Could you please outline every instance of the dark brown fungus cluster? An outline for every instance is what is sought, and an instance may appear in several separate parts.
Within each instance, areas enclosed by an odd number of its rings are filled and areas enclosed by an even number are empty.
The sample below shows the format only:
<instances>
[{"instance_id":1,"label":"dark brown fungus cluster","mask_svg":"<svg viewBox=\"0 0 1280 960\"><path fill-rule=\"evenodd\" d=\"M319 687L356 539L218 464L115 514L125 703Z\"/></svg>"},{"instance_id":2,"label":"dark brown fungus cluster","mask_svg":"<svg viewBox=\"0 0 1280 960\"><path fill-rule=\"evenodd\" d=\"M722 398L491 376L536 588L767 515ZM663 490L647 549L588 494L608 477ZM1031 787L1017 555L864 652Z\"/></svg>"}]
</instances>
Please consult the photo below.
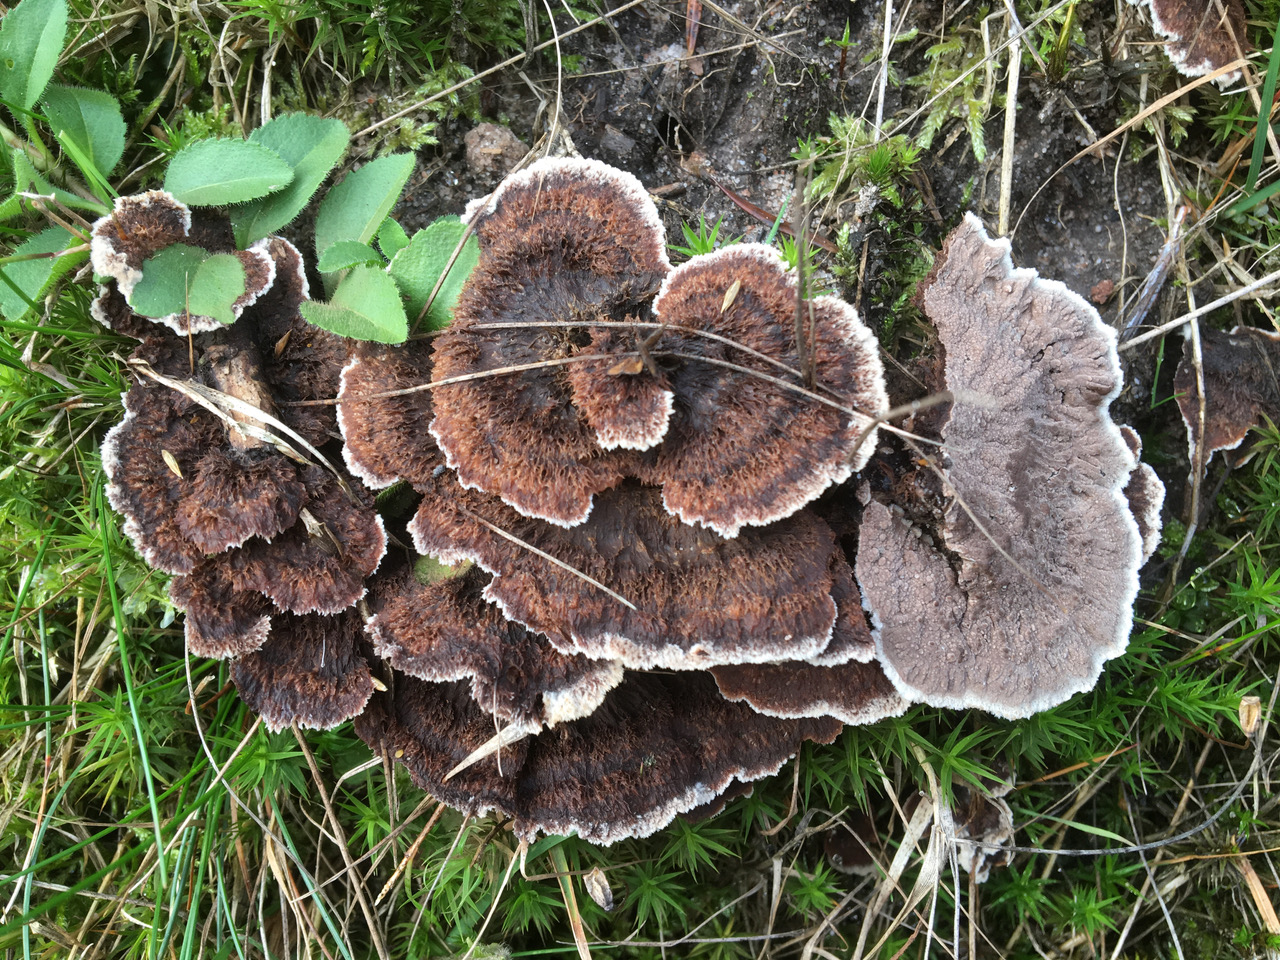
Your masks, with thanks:
<instances>
[{"instance_id":1,"label":"dark brown fungus cluster","mask_svg":"<svg viewBox=\"0 0 1280 960\"><path fill-rule=\"evenodd\" d=\"M136 380L124 398L126 418L108 434L102 449L109 501L125 517L124 530L150 565L175 576L169 593L185 614L188 647L196 655L237 658L232 673L245 698L273 729L288 725L331 726L358 713L373 690L372 675L362 654L362 619L350 611L385 552L386 538L370 498L345 474L311 455L337 438L337 425L330 406L290 406L291 401L332 398L347 354L342 339L307 325L298 309L309 293L300 254L288 241L273 236L240 253L251 293L236 303L237 322L228 326L201 318L169 317L153 322L130 311L126 297L147 259L171 243L184 242L218 253L233 250L229 225L216 217L193 214L161 190L119 200L113 213L94 224L91 252L96 271L111 277L97 301L95 315L118 331L142 340L130 358Z\"/></svg>"},{"instance_id":2,"label":"dark brown fungus cluster","mask_svg":"<svg viewBox=\"0 0 1280 960\"><path fill-rule=\"evenodd\" d=\"M934 543L894 505L872 501L863 514L855 573L873 622L878 657L899 690L908 698L951 707L976 707L1007 717L1026 717L1094 685L1104 661L1121 653L1126 646L1145 548L1143 533L1126 496L1137 463L1126 438L1107 410L1122 385L1114 335L1090 305L1061 284L1012 267L1007 241L990 241L977 218L970 216L948 239L920 298L945 350L945 387L958 395L941 425L945 506ZM1159 479L1144 472L1137 483L1148 505L1158 499ZM1148 529L1158 521L1158 506L1139 508Z\"/></svg>"},{"instance_id":3,"label":"dark brown fungus cluster","mask_svg":"<svg viewBox=\"0 0 1280 960\"><path fill-rule=\"evenodd\" d=\"M972 218L950 237L922 296L943 348L933 370L955 401L914 421L938 446L928 510L906 474L838 490L881 446L876 419L890 407L876 342L849 305L830 297L802 300L796 280L773 250L748 243L670 266L661 221L636 179L594 161L548 160L517 174L468 211L481 249L447 332L397 345L346 345L303 324L296 311L308 292L296 251L281 239L262 243L276 276L232 327L194 334L194 368L184 338L149 336L138 350L141 377L126 399L128 417L104 445L113 498L142 553L171 574L192 651L235 658L232 677L270 726L356 718L356 730L376 751L403 761L418 785L462 811L508 815L520 836L571 832L601 843L652 833L676 816L709 814L793 757L804 741L831 742L844 724L873 723L919 701L1022 717L1086 688L1126 641L1139 566L1157 542L1162 485L1138 460L1139 439L1106 416L1120 383L1114 336L1080 298L1013 265ZM368 494L350 488L347 472L371 490L404 483L417 505L406 531L416 550L456 569L420 577L403 561L373 576L386 542ZM226 243L222 230L151 196L114 214L136 241ZM99 313L120 331L145 329L118 291L148 255L102 222L102 265L113 270ZM346 472L280 452L276 426L325 451L339 429ZM926 459L909 444L875 462L880 475ZM297 403L337 395L337 423L320 407ZM230 395L243 402L215 413L208 398Z\"/></svg>"},{"instance_id":4,"label":"dark brown fungus cluster","mask_svg":"<svg viewBox=\"0 0 1280 960\"><path fill-rule=\"evenodd\" d=\"M898 713L906 707L878 665L848 560L831 528L808 504L864 464L886 396L876 344L849 306L827 297L806 304L810 351L796 345L797 284L775 252L752 244L671 269L655 207L634 178L593 161L536 163L469 211L482 249L446 334L397 347L362 347L343 372L338 414L349 469L374 489L406 480L422 497L408 530L418 551L465 571L431 584L404 578L393 591L375 590L369 636L389 669L387 688L356 724L375 748L403 759L419 784L462 809L506 813L521 834L571 832L602 842L648 834L680 814L716 809L720 796L778 769L806 739L829 742L845 722L865 723Z\"/></svg>"}]
</instances>

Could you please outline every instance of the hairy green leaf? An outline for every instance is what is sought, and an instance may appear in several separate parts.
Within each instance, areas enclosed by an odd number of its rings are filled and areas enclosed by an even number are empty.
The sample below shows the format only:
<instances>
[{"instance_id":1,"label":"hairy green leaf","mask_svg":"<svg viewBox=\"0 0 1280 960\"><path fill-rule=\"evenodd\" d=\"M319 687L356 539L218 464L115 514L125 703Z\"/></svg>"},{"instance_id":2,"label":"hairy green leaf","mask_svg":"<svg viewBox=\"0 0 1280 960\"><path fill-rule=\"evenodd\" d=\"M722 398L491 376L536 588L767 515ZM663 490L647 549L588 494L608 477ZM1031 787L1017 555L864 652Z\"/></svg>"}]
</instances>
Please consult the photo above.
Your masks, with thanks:
<instances>
[{"instance_id":1,"label":"hairy green leaf","mask_svg":"<svg viewBox=\"0 0 1280 960\"><path fill-rule=\"evenodd\" d=\"M257 143L234 139L208 139L194 142L177 153L171 161L165 177L165 189L183 203L195 206L233 204L255 199L289 185L294 177L293 169L276 151Z\"/></svg>"},{"instance_id":2,"label":"hairy green leaf","mask_svg":"<svg viewBox=\"0 0 1280 960\"><path fill-rule=\"evenodd\" d=\"M301 312L306 319L317 326L346 337L389 343L402 343L408 335L407 318L394 282L386 272L376 267L360 265L353 268L339 284L330 302L306 301L301 304Z\"/></svg>"},{"instance_id":3,"label":"hairy green leaf","mask_svg":"<svg viewBox=\"0 0 1280 960\"><path fill-rule=\"evenodd\" d=\"M322 273L333 272L350 268L358 264L373 263L381 264L381 257L370 245L353 240L342 240L330 246L320 258L317 267Z\"/></svg>"},{"instance_id":4,"label":"hairy green leaf","mask_svg":"<svg viewBox=\"0 0 1280 960\"><path fill-rule=\"evenodd\" d=\"M233 211L232 221L238 246L243 248L289 223L300 213L344 154L350 139L350 132L342 121L292 112L275 118L252 132L248 140L274 150L293 169L293 180L282 189Z\"/></svg>"},{"instance_id":5,"label":"hairy green leaf","mask_svg":"<svg viewBox=\"0 0 1280 960\"><path fill-rule=\"evenodd\" d=\"M44 95L44 109L56 138L65 145L69 142L93 168L84 172L91 177L94 172L104 177L111 172L123 154L126 129L119 104L113 96L102 91L54 84L48 87Z\"/></svg>"},{"instance_id":6,"label":"hairy green leaf","mask_svg":"<svg viewBox=\"0 0 1280 960\"><path fill-rule=\"evenodd\" d=\"M0 310L8 320L18 320L30 309L28 301L37 302L55 280L80 263L88 256L87 250L60 256L9 263L1 268L8 279L21 290L21 295L6 283L0 282ZM79 241L62 227L52 226L29 238L14 251L14 256L58 252L77 245Z\"/></svg>"},{"instance_id":7,"label":"hairy green leaf","mask_svg":"<svg viewBox=\"0 0 1280 960\"><path fill-rule=\"evenodd\" d=\"M416 319L462 238L466 228L457 217L445 217L437 220L415 234L408 246L396 254L389 269L407 299L409 312ZM442 329L452 320L452 311L464 284L479 257L478 241L473 235L466 240L428 311L426 318L428 329Z\"/></svg>"},{"instance_id":8,"label":"hairy green leaf","mask_svg":"<svg viewBox=\"0 0 1280 960\"><path fill-rule=\"evenodd\" d=\"M134 287L129 303L137 313L150 317L161 317L189 310L191 315L210 316L227 325L235 320L230 306L245 292L245 275L243 265L231 254L212 254L203 249L182 244L174 244L165 248L144 263L142 280Z\"/></svg>"},{"instance_id":9,"label":"hairy green leaf","mask_svg":"<svg viewBox=\"0 0 1280 960\"><path fill-rule=\"evenodd\" d=\"M17 7L11 7L0 26L0 97L21 108L28 110L36 103L51 78L65 38L68 14L65 0L24 0Z\"/></svg>"},{"instance_id":10,"label":"hairy green leaf","mask_svg":"<svg viewBox=\"0 0 1280 960\"><path fill-rule=\"evenodd\" d=\"M410 240L403 228L394 218L387 217L379 229L377 235L377 242L384 256L391 260L401 250L409 244Z\"/></svg>"},{"instance_id":11,"label":"hairy green leaf","mask_svg":"<svg viewBox=\"0 0 1280 960\"><path fill-rule=\"evenodd\" d=\"M341 240L355 240L361 243L370 242L396 202L414 166L413 154L403 153L381 157L352 172L330 190L320 205L315 228L316 254L319 259L329 247Z\"/></svg>"}]
</instances>

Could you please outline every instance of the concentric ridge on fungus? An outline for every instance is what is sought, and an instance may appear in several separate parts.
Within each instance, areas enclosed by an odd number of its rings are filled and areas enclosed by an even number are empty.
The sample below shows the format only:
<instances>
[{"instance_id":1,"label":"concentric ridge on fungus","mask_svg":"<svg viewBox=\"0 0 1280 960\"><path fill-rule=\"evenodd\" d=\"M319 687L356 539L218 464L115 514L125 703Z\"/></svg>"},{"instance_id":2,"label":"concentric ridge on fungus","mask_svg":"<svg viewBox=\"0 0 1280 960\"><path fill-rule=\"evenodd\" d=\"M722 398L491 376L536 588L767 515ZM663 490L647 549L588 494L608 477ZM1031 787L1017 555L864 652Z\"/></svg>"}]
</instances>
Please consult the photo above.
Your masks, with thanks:
<instances>
[{"instance_id":1,"label":"concentric ridge on fungus","mask_svg":"<svg viewBox=\"0 0 1280 960\"><path fill-rule=\"evenodd\" d=\"M691 259L668 275L653 305L656 318L664 324L717 334L720 340L678 330L664 332L652 351L676 357L669 376L676 407L667 435L646 461L643 479L663 486L663 504L686 523L700 523L733 538L744 525L763 526L792 514L831 486L843 482L864 465L875 447L874 417L889 407L878 343L850 305L828 295L806 301L805 335L813 338L802 353L796 342L796 312L799 295L795 277L775 250L762 244L740 244ZM813 367L814 389L803 389L799 375L807 360Z\"/></svg>"},{"instance_id":2,"label":"concentric ridge on fungus","mask_svg":"<svg viewBox=\"0 0 1280 960\"><path fill-rule=\"evenodd\" d=\"M649 302L669 270L663 226L651 201L636 178L593 160L544 160L507 179L487 202L468 211L480 244L481 256L455 306L453 325L435 341L433 376L437 381L507 367L551 362L519 373L498 374L436 388L430 430L462 486L495 494L521 513L566 527L583 522L590 513L593 495L616 484L628 472L626 460L602 447L591 409L579 410L565 360L593 353L593 347L577 345L569 328L537 324L576 324L590 337L604 332L591 321L634 322L649 319ZM651 417L654 404L662 410L661 387L642 387L633 399ZM628 446L605 427L605 440L615 447ZM479 329L493 322L529 325L517 328Z\"/></svg>"}]
</instances>

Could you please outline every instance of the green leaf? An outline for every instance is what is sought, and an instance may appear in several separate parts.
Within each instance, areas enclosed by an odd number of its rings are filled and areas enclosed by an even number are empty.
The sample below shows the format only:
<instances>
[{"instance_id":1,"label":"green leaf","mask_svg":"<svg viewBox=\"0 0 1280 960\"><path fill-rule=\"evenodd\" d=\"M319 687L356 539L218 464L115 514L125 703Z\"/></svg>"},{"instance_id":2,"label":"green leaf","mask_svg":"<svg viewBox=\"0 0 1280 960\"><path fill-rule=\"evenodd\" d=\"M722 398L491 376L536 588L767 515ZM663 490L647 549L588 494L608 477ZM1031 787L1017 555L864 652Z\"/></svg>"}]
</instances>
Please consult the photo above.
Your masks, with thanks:
<instances>
[{"instance_id":1,"label":"green leaf","mask_svg":"<svg viewBox=\"0 0 1280 960\"><path fill-rule=\"evenodd\" d=\"M387 217L379 229L377 235L377 242L384 256L391 260L401 250L409 244L409 239L403 228L394 218Z\"/></svg>"},{"instance_id":2,"label":"green leaf","mask_svg":"<svg viewBox=\"0 0 1280 960\"><path fill-rule=\"evenodd\" d=\"M1045 813L1040 813L1038 818L1052 821L1084 832L1117 842L1123 845L1130 845L1134 841L1117 833L1090 824L1064 819Z\"/></svg>"},{"instance_id":3,"label":"green leaf","mask_svg":"<svg viewBox=\"0 0 1280 960\"><path fill-rule=\"evenodd\" d=\"M30 308L28 301L37 302L54 281L88 257L87 250L55 257L8 263L1 268L8 279L23 292L18 294L9 284L0 282L0 310L11 322L20 319ZM14 251L14 256L58 252L79 244L78 240L62 227L52 226L29 238Z\"/></svg>"},{"instance_id":4,"label":"green leaf","mask_svg":"<svg viewBox=\"0 0 1280 960\"><path fill-rule=\"evenodd\" d=\"M349 130L342 121L297 113L281 115L252 132L248 140L275 151L293 169L293 180L283 189L233 211L232 219L237 245L243 248L289 223L300 213L345 152L350 139Z\"/></svg>"},{"instance_id":5,"label":"green leaf","mask_svg":"<svg viewBox=\"0 0 1280 960\"><path fill-rule=\"evenodd\" d=\"M338 286L330 302L304 301L300 309L306 319L317 326L346 337L389 343L402 343L408 336L407 318L395 284L386 272L376 267L362 265L354 267Z\"/></svg>"},{"instance_id":6,"label":"green leaf","mask_svg":"<svg viewBox=\"0 0 1280 960\"><path fill-rule=\"evenodd\" d=\"M126 129L119 104L113 96L102 91L54 84L48 87L44 95L45 113L56 138L65 145L69 141L84 159L92 164L93 169L84 171L92 179L95 172L102 177L108 175L119 161L124 151Z\"/></svg>"},{"instance_id":7,"label":"green leaf","mask_svg":"<svg viewBox=\"0 0 1280 960\"><path fill-rule=\"evenodd\" d=\"M293 168L275 151L261 144L235 139L209 139L194 142L177 153L171 161L165 177L165 189L183 203L198 206L231 204L256 199L288 185L294 178Z\"/></svg>"},{"instance_id":8,"label":"green leaf","mask_svg":"<svg viewBox=\"0 0 1280 960\"><path fill-rule=\"evenodd\" d=\"M395 204L414 166L414 155L406 153L385 156L374 160L348 175L328 192L320 206L315 226L316 254L319 259L329 247L341 240L355 240L361 243L369 243Z\"/></svg>"},{"instance_id":9,"label":"green leaf","mask_svg":"<svg viewBox=\"0 0 1280 960\"><path fill-rule=\"evenodd\" d=\"M65 38L68 14L65 0L24 0L18 6L12 7L0 26L0 97L25 110L30 110L40 97L52 75Z\"/></svg>"},{"instance_id":10,"label":"green leaf","mask_svg":"<svg viewBox=\"0 0 1280 960\"><path fill-rule=\"evenodd\" d=\"M381 257L370 245L351 240L342 240L329 247L319 261L317 268L323 273L333 272L346 269L359 264L374 263L381 265Z\"/></svg>"},{"instance_id":11,"label":"green leaf","mask_svg":"<svg viewBox=\"0 0 1280 960\"><path fill-rule=\"evenodd\" d=\"M130 298L130 304L137 313L150 317L161 317L188 311L193 315L212 317L227 325L235 321L230 307L245 291L244 267L233 254L212 254L203 249L182 244L173 244L143 263L143 277L135 287Z\"/></svg>"},{"instance_id":12,"label":"green leaf","mask_svg":"<svg viewBox=\"0 0 1280 960\"><path fill-rule=\"evenodd\" d=\"M457 217L440 218L415 234L409 245L398 253L392 261L389 269L408 301L408 312L416 319L462 237L466 228ZM460 251L427 314L426 321L429 329L442 329L452 321L452 311L464 284L479 257L478 242L473 234Z\"/></svg>"}]
</instances>

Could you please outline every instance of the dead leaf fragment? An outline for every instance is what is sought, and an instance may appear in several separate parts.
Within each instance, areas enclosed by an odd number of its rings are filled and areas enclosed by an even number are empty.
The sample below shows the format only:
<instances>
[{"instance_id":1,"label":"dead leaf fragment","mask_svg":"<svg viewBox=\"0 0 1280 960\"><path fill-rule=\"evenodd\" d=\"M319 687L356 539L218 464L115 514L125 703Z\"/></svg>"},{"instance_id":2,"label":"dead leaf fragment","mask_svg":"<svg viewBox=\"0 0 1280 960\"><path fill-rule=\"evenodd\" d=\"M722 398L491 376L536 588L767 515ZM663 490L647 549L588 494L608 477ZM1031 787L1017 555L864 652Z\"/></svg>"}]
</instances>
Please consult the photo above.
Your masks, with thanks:
<instances>
[{"instance_id":1,"label":"dead leaf fragment","mask_svg":"<svg viewBox=\"0 0 1280 960\"><path fill-rule=\"evenodd\" d=\"M583 876L584 884L588 893L592 899L599 907L607 912L611 912L614 906L613 894L603 871L598 865Z\"/></svg>"}]
</instances>

